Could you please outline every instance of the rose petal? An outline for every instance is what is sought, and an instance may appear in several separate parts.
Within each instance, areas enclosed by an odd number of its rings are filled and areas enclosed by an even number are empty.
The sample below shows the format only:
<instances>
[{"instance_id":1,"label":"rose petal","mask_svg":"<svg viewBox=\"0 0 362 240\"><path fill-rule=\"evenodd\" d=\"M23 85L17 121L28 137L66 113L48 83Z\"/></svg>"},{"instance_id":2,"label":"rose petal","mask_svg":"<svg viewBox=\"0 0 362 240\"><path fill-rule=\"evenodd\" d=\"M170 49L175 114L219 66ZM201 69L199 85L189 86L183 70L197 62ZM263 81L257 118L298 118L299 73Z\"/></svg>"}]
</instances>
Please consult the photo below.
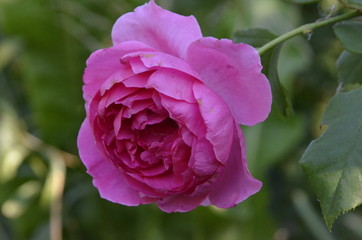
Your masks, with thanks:
<instances>
[{"instance_id":1,"label":"rose petal","mask_svg":"<svg viewBox=\"0 0 362 240\"><path fill-rule=\"evenodd\" d=\"M126 41L131 41L133 40L142 42L157 50L179 57L184 58L186 53L187 48L190 43L202 37L201 31L196 19L192 16L187 17L179 15L161 8L152 1L135 9L135 11L130 13L125 14L118 19L114 25L112 31L112 36L113 44L116 45Z\"/></svg>"},{"instance_id":2,"label":"rose petal","mask_svg":"<svg viewBox=\"0 0 362 240\"><path fill-rule=\"evenodd\" d=\"M150 75L150 72L146 72L144 73L138 74L129 78L126 79L121 82L127 87L134 87L143 88L147 82L148 79Z\"/></svg>"},{"instance_id":3,"label":"rose petal","mask_svg":"<svg viewBox=\"0 0 362 240\"><path fill-rule=\"evenodd\" d=\"M139 170L140 172L143 176L155 176L163 173L167 171L168 169L165 165L161 163L162 164L159 164L155 166L150 167L145 169L141 169Z\"/></svg>"},{"instance_id":4,"label":"rose petal","mask_svg":"<svg viewBox=\"0 0 362 240\"><path fill-rule=\"evenodd\" d=\"M141 204L142 202L138 192L131 188L129 186L125 180L121 171L113 165L111 161L104 158L97 148L93 134L87 118L86 118L82 125L79 133L77 142L78 144L79 154L82 161L87 168L87 173L93 177L93 183L100 193L101 197L113 202L131 206L135 206Z\"/></svg>"},{"instance_id":5,"label":"rose petal","mask_svg":"<svg viewBox=\"0 0 362 240\"><path fill-rule=\"evenodd\" d=\"M126 184L128 184L141 193L139 194L143 194L149 197L156 198L167 196L167 191L165 190L156 189L152 188L146 184L144 183L143 179L139 175L133 174L127 174L126 173L125 178L127 182Z\"/></svg>"},{"instance_id":6,"label":"rose petal","mask_svg":"<svg viewBox=\"0 0 362 240\"><path fill-rule=\"evenodd\" d=\"M223 171L224 167L225 166L221 166L216 169L216 171L212 174L214 175L210 175L209 178L203 178L202 181L199 181L191 195L192 196L206 196L206 197L202 203L203 207L204 206L210 205L209 198L208 200L208 195L212 189L214 184L217 179L217 176Z\"/></svg>"},{"instance_id":7,"label":"rose petal","mask_svg":"<svg viewBox=\"0 0 362 240\"><path fill-rule=\"evenodd\" d=\"M225 39L219 40L211 37L207 37L194 42L189 47L187 54L187 61L200 75L203 82L221 96L228 105L237 123L247 125L253 125L266 119L270 111L272 99L270 86L268 81L265 76L261 73L261 67L260 58L256 50L251 46L244 44L236 44L229 40Z\"/></svg>"},{"instance_id":8,"label":"rose petal","mask_svg":"<svg viewBox=\"0 0 362 240\"><path fill-rule=\"evenodd\" d=\"M248 169L247 164L245 147L244 136L243 136L240 128L236 124L235 128L232 147L229 158L226 165L224 170L213 185L212 190L209 195L210 203L218 207L223 208L227 208L232 207L259 191L262 185L262 183L252 177Z\"/></svg>"},{"instance_id":9,"label":"rose petal","mask_svg":"<svg viewBox=\"0 0 362 240\"><path fill-rule=\"evenodd\" d=\"M84 73L83 78L84 83L83 90L84 93L83 96L87 103L92 99L97 92L100 91L102 85L108 80L109 83L108 90L116 81L124 79L134 75L129 65L120 63L120 60L122 56L129 53L137 51L152 51L152 49L142 43L133 41L134 42L125 42L119 45L110 48L104 49L99 50L95 52L88 58L87 62L87 66Z\"/></svg>"},{"instance_id":10,"label":"rose petal","mask_svg":"<svg viewBox=\"0 0 362 240\"><path fill-rule=\"evenodd\" d=\"M188 129L185 127L180 127L180 130L181 136L185 144L191 147L194 139L195 139L195 135Z\"/></svg>"},{"instance_id":11,"label":"rose petal","mask_svg":"<svg viewBox=\"0 0 362 240\"><path fill-rule=\"evenodd\" d=\"M212 146L208 140L204 139L202 140L194 141L194 143L192 147L192 154L190 158L189 166L194 172L196 176L212 176L216 171L216 170L218 166L219 168L220 164L216 159L213 150Z\"/></svg>"},{"instance_id":12,"label":"rose petal","mask_svg":"<svg viewBox=\"0 0 362 240\"><path fill-rule=\"evenodd\" d=\"M99 103L98 107L99 111L103 111L112 104L121 99L126 97L135 92L139 89L137 88L128 88L126 87L122 84L116 84L111 90L107 92L103 95L101 100Z\"/></svg>"},{"instance_id":13,"label":"rose petal","mask_svg":"<svg viewBox=\"0 0 362 240\"><path fill-rule=\"evenodd\" d=\"M232 143L232 136L234 125L234 121L232 116L227 106L223 100L212 90L203 84L195 81L193 88L195 97L197 99L200 111L204 122L205 122L207 130L206 133L206 137L210 142L213 146L214 152L217 158L221 163L225 163L229 155ZM174 107L177 108L176 104Z\"/></svg>"},{"instance_id":14,"label":"rose petal","mask_svg":"<svg viewBox=\"0 0 362 240\"><path fill-rule=\"evenodd\" d=\"M140 90L131 94L126 98L122 99L121 100L116 102L117 104L121 104L130 108L134 108L136 106L134 105L139 105L139 102L147 102L152 101L152 90L140 89Z\"/></svg>"},{"instance_id":15,"label":"rose petal","mask_svg":"<svg viewBox=\"0 0 362 240\"><path fill-rule=\"evenodd\" d=\"M195 136L204 137L206 133L206 129L201 115L197 104L190 103L183 101L177 100L164 95L160 95L161 102L163 106L169 113L170 117L176 121L180 124L187 127Z\"/></svg>"},{"instance_id":16,"label":"rose petal","mask_svg":"<svg viewBox=\"0 0 362 240\"><path fill-rule=\"evenodd\" d=\"M148 100L145 100L141 101L136 101L132 103L130 107L124 107L123 110L124 108L121 118L130 118L132 115L137 113L147 108L154 106L154 104L152 101Z\"/></svg>"},{"instance_id":17,"label":"rose petal","mask_svg":"<svg viewBox=\"0 0 362 240\"><path fill-rule=\"evenodd\" d=\"M125 55L121 60L121 61L129 63L132 69L132 70L135 74L139 74L144 73L150 70L150 69L146 67L140 58L136 57L131 58L129 57L124 57L129 55Z\"/></svg>"},{"instance_id":18,"label":"rose petal","mask_svg":"<svg viewBox=\"0 0 362 240\"><path fill-rule=\"evenodd\" d=\"M149 186L154 189L169 190L174 190L184 185L184 180L182 176L182 175L177 174L173 173L165 173L160 175L152 177L150 176L144 176L143 181Z\"/></svg>"},{"instance_id":19,"label":"rose petal","mask_svg":"<svg viewBox=\"0 0 362 240\"><path fill-rule=\"evenodd\" d=\"M178 100L182 100L186 101L190 103L196 103L196 101L192 91L192 87L195 80L194 78L188 75L178 71L170 69L160 69L153 73L147 81L146 88L154 88L159 92L165 95Z\"/></svg>"},{"instance_id":20,"label":"rose petal","mask_svg":"<svg viewBox=\"0 0 362 240\"><path fill-rule=\"evenodd\" d=\"M179 71L185 74L188 74L198 79L199 75L188 63L181 59L166 53L158 52L147 52L143 51L141 52L134 52L123 56L122 61L130 64L134 73L142 73L146 71L167 68Z\"/></svg>"},{"instance_id":21,"label":"rose petal","mask_svg":"<svg viewBox=\"0 0 362 240\"><path fill-rule=\"evenodd\" d=\"M134 115L132 119L132 124L131 128L134 130L140 130L145 129L146 125L151 125L155 124L160 123L168 117L166 116L156 114L151 111L144 110Z\"/></svg>"},{"instance_id":22,"label":"rose petal","mask_svg":"<svg viewBox=\"0 0 362 240\"><path fill-rule=\"evenodd\" d=\"M205 198L205 196L197 196L195 197L183 194L179 194L177 195L173 195L163 198L157 202L158 205L161 210L168 213L175 212L187 212L192 210L198 206Z\"/></svg>"}]
</instances>

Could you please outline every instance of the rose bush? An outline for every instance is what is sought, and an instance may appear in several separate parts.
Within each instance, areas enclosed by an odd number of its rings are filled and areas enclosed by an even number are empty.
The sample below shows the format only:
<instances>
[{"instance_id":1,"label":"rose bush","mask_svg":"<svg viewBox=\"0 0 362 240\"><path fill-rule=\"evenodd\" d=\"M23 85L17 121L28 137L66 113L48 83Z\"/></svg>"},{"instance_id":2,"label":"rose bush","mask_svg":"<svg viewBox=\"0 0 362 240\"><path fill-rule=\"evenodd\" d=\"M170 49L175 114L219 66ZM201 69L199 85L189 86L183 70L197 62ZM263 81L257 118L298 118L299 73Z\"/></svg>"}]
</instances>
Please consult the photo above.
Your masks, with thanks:
<instances>
[{"instance_id":1,"label":"rose bush","mask_svg":"<svg viewBox=\"0 0 362 240\"><path fill-rule=\"evenodd\" d=\"M271 101L271 93L268 81L261 71L260 59L256 50L247 44L236 44L226 39L219 40L211 37L203 37L198 24L194 17L181 16L163 9L150 0L150 2L120 17L115 24L112 31L113 47L96 51L88 58L84 76L83 94L87 116L82 125L78 138L79 154L102 197L113 202L131 206L156 202L164 212L189 211L200 205L213 205L223 208L228 208L234 206L260 190L262 183L252 177L247 167L244 138L238 124L252 125L265 120L270 111Z\"/></svg>"}]
</instances>

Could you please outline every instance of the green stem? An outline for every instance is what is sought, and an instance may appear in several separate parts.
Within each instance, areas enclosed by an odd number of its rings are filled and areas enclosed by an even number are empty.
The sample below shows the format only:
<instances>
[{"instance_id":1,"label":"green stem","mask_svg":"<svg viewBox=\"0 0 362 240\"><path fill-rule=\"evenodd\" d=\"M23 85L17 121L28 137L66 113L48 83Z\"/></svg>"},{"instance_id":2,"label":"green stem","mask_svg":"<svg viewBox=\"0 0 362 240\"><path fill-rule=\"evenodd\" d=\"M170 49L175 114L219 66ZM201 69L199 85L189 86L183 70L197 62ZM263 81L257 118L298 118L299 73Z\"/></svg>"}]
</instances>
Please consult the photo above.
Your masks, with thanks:
<instances>
[{"instance_id":1,"label":"green stem","mask_svg":"<svg viewBox=\"0 0 362 240\"><path fill-rule=\"evenodd\" d=\"M306 24L299 27L278 37L259 48L258 51L259 55L263 54L270 49L274 47L278 44L287 40L295 36L300 34L304 34L308 33L317 28L333 23L347 19L361 15L362 15L362 11L358 10L352 12L350 12L334 17L312 23Z\"/></svg>"}]
</instances>

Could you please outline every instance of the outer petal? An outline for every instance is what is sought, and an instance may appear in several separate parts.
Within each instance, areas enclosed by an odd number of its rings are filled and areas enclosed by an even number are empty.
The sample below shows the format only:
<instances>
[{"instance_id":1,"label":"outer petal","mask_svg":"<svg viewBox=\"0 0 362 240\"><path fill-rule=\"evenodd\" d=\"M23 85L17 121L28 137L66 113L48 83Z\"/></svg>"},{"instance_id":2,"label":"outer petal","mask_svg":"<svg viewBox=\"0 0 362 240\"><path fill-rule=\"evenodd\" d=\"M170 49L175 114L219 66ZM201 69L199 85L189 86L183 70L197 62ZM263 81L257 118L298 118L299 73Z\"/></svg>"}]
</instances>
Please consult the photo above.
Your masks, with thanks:
<instances>
[{"instance_id":1,"label":"outer petal","mask_svg":"<svg viewBox=\"0 0 362 240\"><path fill-rule=\"evenodd\" d=\"M138 192L129 187L123 176L123 173L112 164L112 162L104 158L101 153L97 150L97 146L95 144L95 140L88 119L86 118L81 127L77 140L78 144L79 154L81 159L87 168L87 172L93 177L93 183L96 188L98 188L101 197L113 202L131 206L135 206L140 204L143 202Z\"/></svg>"},{"instance_id":2,"label":"outer petal","mask_svg":"<svg viewBox=\"0 0 362 240\"><path fill-rule=\"evenodd\" d=\"M210 141L213 146L214 152L216 157L221 163L225 163L229 155L232 143L232 138L234 126L234 120L227 106L223 100L212 90L200 82L195 82L193 87L194 95L198 102L200 112L207 128L206 135L206 139Z\"/></svg>"},{"instance_id":3,"label":"outer petal","mask_svg":"<svg viewBox=\"0 0 362 240\"><path fill-rule=\"evenodd\" d=\"M144 52L136 52L125 55L122 59L125 62L129 62L133 69L134 73L140 73L152 69L156 69L165 68L177 70L186 74L186 73L196 78L200 78L198 74L188 63L183 60L172 55L160 52L148 52L142 51Z\"/></svg>"},{"instance_id":4,"label":"outer petal","mask_svg":"<svg viewBox=\"0 0 362 240\"><path fill-rule=\"evenodd\" d=\"M109 88L112 84L112 82L119 81L134 75L129 65L122 64L120 60L125 54L131 53L137 51L152 51L152 49L142 43L138 42L126 42L111 48L103 49L99 50L95 52L88 58L87 62L87 66L84 73L83 77L84 85L83 90L84 94L84 98L87 102L94 97L96 93L100 90L102 85L108 80L110 85Z\"/></svg>"},{"instance_id":5,"label":"outer petal","mask_svg":"<svg viewBox=\"0 0 362 240\"><path fill-rule=\"evenodd\" d=\"M218 178L213 186L212 190L209 195L209 199L210 203L218 207L223 208L227 208L232 207L259 191L262 185L262 183L252 177L248 169L247 164L244 138L242 134L241 129L236 124L235 128L232 147L230 155L224 170Z\"/></svg>"},{"instance_id":6,"label":"outer petal","mask_svg":"<svg viewBox=\"0 0 362 240\"><path fill-rule=\"evenodd\" d=\"M190 43L202 37L201 31L196 19L192 16L187 17L179 15L161 8L152 1L140 7L136 8L134 12L128 13L120 17L116 22L112 30L112 36L113 44L116 45L126 41L129 41L133 40L142 42L162 52L168 53L175 56L183 58L185 57L187 48Z\"/></svg>"},{"instance_id":7,"label":"outer petal","mask_svg":"<svg viewBox=\"0 0 362 240\"><path fill-rule=\"evenodd\" d=\"M260 57L254 48L245 44L236 44L229 40L225 39L219 40L211 37L207 37L194 42L189 47L186 60L200 75L205 84L219 94L228 105L237 123L247 125L253 125L264 120L268 115L270 111L272 99L270 86L268 81L261 71Z\"/></svg>"},{"instance_id":8,"label":"outer petal","mask_svg":"<svg viewBox=\"0 0 362 240\"><path fill-rule=\"evenodd\" d=\"M184 194L180 194L178 195L177 195L166 197L162 199L157 202L160 209L167 213L174 212L187 212L192 210L201 204L201 202L205 199L205 195L203 196L192 196Z\"/></svg>"}]
</instances>

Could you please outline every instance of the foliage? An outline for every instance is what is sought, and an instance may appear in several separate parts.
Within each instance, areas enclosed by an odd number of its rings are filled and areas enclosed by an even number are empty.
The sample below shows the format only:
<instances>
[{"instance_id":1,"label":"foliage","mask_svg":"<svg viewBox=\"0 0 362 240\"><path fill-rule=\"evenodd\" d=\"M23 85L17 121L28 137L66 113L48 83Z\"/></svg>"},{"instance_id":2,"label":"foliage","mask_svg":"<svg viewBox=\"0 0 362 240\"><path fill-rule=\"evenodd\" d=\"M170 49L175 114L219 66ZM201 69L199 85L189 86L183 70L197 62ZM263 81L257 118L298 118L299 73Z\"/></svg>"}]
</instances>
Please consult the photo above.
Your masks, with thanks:
<instances>
[{"instance_id":1,"label":"foliage","mask_svg":"<svg viewBox=\"0 0 362 240\"><path fill-rule=\"evenodd\" d=\"M328 128L324 134L319 138L311 143L301 160L301 163L307 175L321 202L322 210L329 228L331 228L334 221L337 216L346 211L353 209L362 203L362 192L360 191L362 183L362 160L361 156L362 136L362 109L361 105L362 95L362 89L360 88L350 92L337 94L329 104L323 117L322 124L328 124Z\"/></svg>"},{"instance_id":2,"label":"foliage","mask_svg":"<svg viewBox=\"0 0 362 240\"><path fill-rule=\"evenodd\" d=\"M341 22L334 25L334 30L336 34L344 48L349 51L354 53L361 54L362 52L362 35L360 34L362 31L362 22L356 21L343 21L345 22Z\"/></svg>"},{"instance_id":3,"label":"foliage","mask_svg":"<svg viewBox=\"0 0 362 240\"><path fill-rule=\"evenodd\" d=\"M356 54L346 51L344 51L340 56L337 61L338 77L339 81L344 84L355 84L362 83L361 74L362 76L362 54Z\"/></svg>"}]
</instances>

